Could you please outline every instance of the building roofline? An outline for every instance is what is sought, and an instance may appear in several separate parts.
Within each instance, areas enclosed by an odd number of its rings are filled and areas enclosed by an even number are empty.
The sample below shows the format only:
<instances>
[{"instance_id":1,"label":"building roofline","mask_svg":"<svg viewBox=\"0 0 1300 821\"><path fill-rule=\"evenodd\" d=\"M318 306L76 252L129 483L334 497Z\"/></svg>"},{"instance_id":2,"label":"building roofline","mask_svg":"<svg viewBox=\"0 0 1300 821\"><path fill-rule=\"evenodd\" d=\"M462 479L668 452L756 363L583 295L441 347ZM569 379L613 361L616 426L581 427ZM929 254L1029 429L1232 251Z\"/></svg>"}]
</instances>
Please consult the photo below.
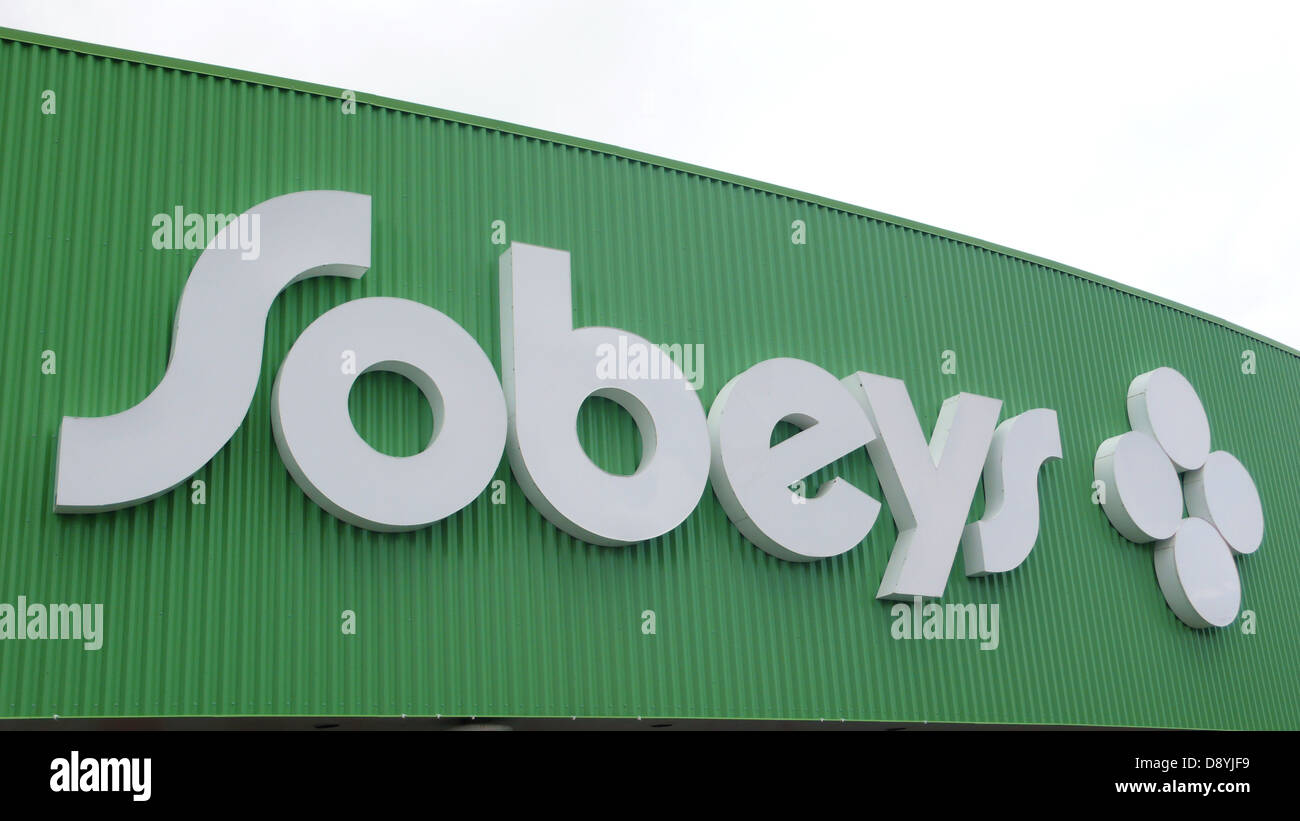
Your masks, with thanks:
<instances>
[{"instance_id":1,"label":"building roofline","mask_svg":"<svg viewBox=\"0 0 1300 821\"><path fill-rule=\"evenodd\" d=\"M350 90L203 63L0 27L0 39L104 58L193 73L336 99L346 91L354 91L356 103L472 126L595 152L763 192L947 239L1040 266L1120 291L1232 330L1299 358L1300 350L1223 319L1158 295L1055 261L940 228L828 198L626 148L482 117Z\"/></svg>"}]
</instances>

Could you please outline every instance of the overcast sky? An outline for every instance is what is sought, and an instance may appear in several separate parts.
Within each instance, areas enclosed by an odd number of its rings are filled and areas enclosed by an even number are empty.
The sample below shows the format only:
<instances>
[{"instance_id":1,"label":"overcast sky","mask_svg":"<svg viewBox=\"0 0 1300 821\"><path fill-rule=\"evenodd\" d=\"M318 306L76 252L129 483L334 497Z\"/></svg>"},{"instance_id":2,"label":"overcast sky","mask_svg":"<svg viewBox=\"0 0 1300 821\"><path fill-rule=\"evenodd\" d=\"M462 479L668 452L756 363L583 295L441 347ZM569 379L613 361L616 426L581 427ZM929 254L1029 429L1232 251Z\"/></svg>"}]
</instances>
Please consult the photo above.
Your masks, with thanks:
<instances>
[{"instance_id":1,"label":"overcast sky","mask_svg":"<svg viewBox=\"0 0 1300 821\"><path fill-rule=\"evenodd\" d=\"M1220 316L1297 348L1300 342L1300 4L1104 3L1034 3L764 2L403 2L389 1L71 2L67 0L4 0L0 25L380 94L623 146L799 189L978 237L1082 268Z\"/></svg>"}]
</instances>

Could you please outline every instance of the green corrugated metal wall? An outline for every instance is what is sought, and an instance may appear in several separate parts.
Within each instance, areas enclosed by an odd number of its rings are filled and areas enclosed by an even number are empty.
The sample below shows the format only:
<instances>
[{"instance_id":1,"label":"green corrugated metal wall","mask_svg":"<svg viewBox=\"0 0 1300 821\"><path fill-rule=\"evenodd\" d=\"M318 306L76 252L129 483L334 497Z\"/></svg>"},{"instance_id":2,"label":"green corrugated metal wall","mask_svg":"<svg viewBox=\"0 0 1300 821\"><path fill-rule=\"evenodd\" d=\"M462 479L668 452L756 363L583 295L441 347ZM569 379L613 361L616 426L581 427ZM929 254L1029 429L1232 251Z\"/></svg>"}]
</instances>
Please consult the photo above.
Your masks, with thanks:
<instances>
[{"instance_id":1,"label":"green corrugated metal wall","mask_svg":"<svg viewBox=\"0 0 1300 821\"><path fill-rule=\"evenodd\" d=\"M104 602L108 637L97 653L67 641L0 641L0 716L349 714L756 717L1264 728L1300 728L1300 568L1295 495L1300 365L1295 353L1209 319L1072 271L920 226L642 157L472 120L363 102L346 117L337 97L216 75L164 60L114 59L15 41L41 39L9 33L0 48L0 253L6 281L0 365L0 601ZM1001 648L983 653L973 641L892 641L889 605L874 598L897 530L885 511L862 546L829 561L785 564L745 542L709 490L685 524L660 539L623 550L590 546L563 535L529 505L502 461L507 503L492 505L489 493L437 526L406 535L374 534L342 524L308 501L280 463L269 425L271 380L294 338L324 310L358 296L401 296L431 304L463 325L498 364L497 259L490 224L500 218L512 239L572 251L576 324L621 327L658 341L703 344L705 407L730 377L766 357L800 356L843 376L858 369L905 378L927 433L944 398L962 390L1002 398L1005 417L1039 406L1058 410L1065 458L1043 468L1041 542L1021 569L989 579L967 579L956 562L944 601L1001 604ZM163 376L176 302L198 252L152 249L152 215L173 210L233 213L285 192L326 187L373 195L373 269L360 281L313 279L291 287L270 311L261 384L243 428L197 477L207 482L207 505L192 505L186 488L123 512L57 517L50 510L59 418L109 414L137 404ZM1178 368L1198 387L1211 419L1214 447L1233 451L1250 469L1262 493L1267 525L1262 550L1236 562L1259 632L1187 630L1163 603L1148 547L1125 542L1091 502L1092 456L1101 440L1127 429L1124 394L1132 376L1162 364ZM428 428L396 380L376 380L352 404L360 426L382 447L408 450ZM632 445L608 405L582 418L589 447L606 464L628 464ZM829 468L881 497L865 451ZM340 635L340 611L357 612L358 636ZM791 220L807 221L808 245L790 243ZM957 375L939 372L944 349L957 352ZM640 613L655 610L658 634L642 635ZM1258 354L1258 374L1240 372L1244 349ZM57 353L57 375L41 374L42 351ZM56 92L56 114L41 113L43 90Z\"/></svg>"}]
</instances>

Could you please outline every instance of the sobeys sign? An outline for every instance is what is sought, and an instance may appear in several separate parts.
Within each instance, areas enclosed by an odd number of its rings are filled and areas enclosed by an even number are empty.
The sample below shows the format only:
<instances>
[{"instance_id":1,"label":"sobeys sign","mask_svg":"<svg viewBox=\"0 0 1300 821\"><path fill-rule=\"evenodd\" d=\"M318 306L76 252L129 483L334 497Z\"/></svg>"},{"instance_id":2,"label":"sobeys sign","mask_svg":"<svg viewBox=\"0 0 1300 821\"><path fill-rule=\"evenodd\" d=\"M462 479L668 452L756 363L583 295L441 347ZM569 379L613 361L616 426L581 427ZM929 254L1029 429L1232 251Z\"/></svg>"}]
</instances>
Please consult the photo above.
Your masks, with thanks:
<instances>
[{"instance_id":1,"label":"sobeys sign","mask_svg":"<svg viewBox=\"0 0 1300 821\"><path fill-rule=\"evenodd\" d=\"M745 718L1300 729L1300 562L1296 561L1300 353L1245 330L1074 268L863 208L609 146L392 100L1 30L0 269L10 273L1 310L0 514L0 716L354 715Z\"/></svg>"},{"instance_id":2,"label":"sobeys sign","mask_svg":"<svg viewBox=\"0 0 1300 821\"><path fill-rule=\"evenodd\" d=\"M485 352L459 324L433 307L405 299L373 297L348 301L317 318L295 342L274 380L272 426L283 463L304 492L321 507L352 525L381 532L425 528L460 511L489 485L504 451L527 498L556 527L592 545L625 546L659 537L679 526L699 503L707 480L734 525L757 547L782 560L804 562L838 556L863 542L876 520L881 503L837 475L809 499L790 487L861 447L869 453L899 532L877 598L941 597L960 544L970 577L1010 571L1026 560L1039 537L1038 473L1046 461L1063 457L1055 410L1031 409L998 424L1001 400L964 392L947 398L927 442L903 380L859 371L841 379L807 360L777 357L754 364L723 386L706 418L699 398L669 353L627 330L599 327L574 328L569 253L515 242L500 256L501 383ZM258 386L265 323L273 300L288 284L313 275L360 277L370 268L370 197L341 191L307 191L277 197L252 208L212 237L189 277L176 312L172 354L163 381L143 402L114 416L64 419L60 432L55 497L57 513L99 512L138 504L171 490L206 464L239 428ZM1095 456L1099 501L1115 528L1134 542L1154 542L1159 585L1178 618L1192 627L1225 626L1237 618L1241 595L1232 556L1256 551L1263 537L1262 506L1252 478L1235 456L1210 449L1209 421L1193 387L1177 370L1160 368L1135 378L1127 402L1133 431L1104 441ZM402 374L421 388L436 421L432 440L418 455L395 458L372 449L353 427L347 404L356 377L376 369ZM577 434L578 409L592 395L612 399L634 418L642 439L642 463L627 476L604 472L584 451ZM598 365L610 350L643 351L639 366L616 374ZM262 228L262 250L251 256L233 233L250 224ZM981 520L966 522L982 474L987 505ZM784 421L802 430L773 446L773 431Z\"/></svg>"}]
</instances>

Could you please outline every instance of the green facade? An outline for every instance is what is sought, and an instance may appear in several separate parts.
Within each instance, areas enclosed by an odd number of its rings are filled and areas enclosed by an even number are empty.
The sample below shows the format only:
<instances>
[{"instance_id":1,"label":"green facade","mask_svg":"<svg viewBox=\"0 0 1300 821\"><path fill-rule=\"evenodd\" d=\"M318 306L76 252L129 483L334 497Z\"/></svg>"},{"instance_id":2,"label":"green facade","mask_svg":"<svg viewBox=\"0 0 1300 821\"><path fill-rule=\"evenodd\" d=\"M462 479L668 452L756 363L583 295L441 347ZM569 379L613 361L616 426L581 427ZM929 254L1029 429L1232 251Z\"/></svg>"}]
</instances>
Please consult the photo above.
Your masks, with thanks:
<instances>
[{"instance_id":1,"label":"green facade","mask_svg":"<svg viewBox=\"0 0 1300 821\"><path fill-rule=\"evenodd\" d=\"M1300 367L1296 352L1223 322L1064 266L873 212L623 150L361 95L354 114L343 114L339 91L0 30L0 260L6 280L0 330L0 602L103 602L105 646L90 652L74 641L0 641L0 717L286 715L652 716L1070 724L1300 729L1300 515L1295 504ZM765 358L798 356L842 376L858 370L904 378L927 435L945 398L963 390L1002 399L1004 419L1037 406L1058 411L1064 458L1042 468L1040 541L1026 563L1008 574L968 580L957 557L943 601L1000 604L1000 648L982 652L973 641L894 641L889 604L874 597L897 532L886 506L866 540L844 556L807 564L784 563L749 544L729 521L710 489L682 527L630 548L594 547L563 534L528 503L503 458L504 504L493 504L490 492L438 525L404 535L366 532L333 518L304 496L280 462L269 424L272 379L294 339L319 314L357 296L401 296L431 305L460 323L501 367L494 220L504 220L508 239L572 251L575 324L615 326L659 342L702 344L704 408L731 377ZM135 508L83 517L51 512L59 419L116 413L140 402L163 377L176 303L199 250L154 250L151 217L174 210L235 214L279 194L308 189L346 189L373 197L373 267L361 280L313 279L290 287L271 308L258 394L240 431L195 478L206 482L206 505L193 505L188 485ZM1129 430L1124 395L1133 376L1164 364L1180 370L1197 387L1211 420L1213 447L1233 452L1251 471L1263 500L1267 531L1261 550L1236 562L1256 629L1188 630L1164 604L1148 547L1123 540L1092 501L1093 455L1104 438ZM430 428L403 380L375 378L353 397L356 424L380 449L406 453ZM598 463L626 467L636 460L631 423L606 402L579 421ZM863 449L818 474L839 475L884 500ZM357 613L357 636L341 634L341 611ZM807 244L791 243L791 221L806 222ZM657 633L642 633L642 611L655 610ZM956 352L956 374L941 372L942 351ZM43 351L56 354L56 374L42 373ZM55 113L42 113L43 91L55 91ZM1245 350L1255 352L1256 373L1242 373ZM969 519L984 512L978 492Z\"/></svg>"}]
</instances>

